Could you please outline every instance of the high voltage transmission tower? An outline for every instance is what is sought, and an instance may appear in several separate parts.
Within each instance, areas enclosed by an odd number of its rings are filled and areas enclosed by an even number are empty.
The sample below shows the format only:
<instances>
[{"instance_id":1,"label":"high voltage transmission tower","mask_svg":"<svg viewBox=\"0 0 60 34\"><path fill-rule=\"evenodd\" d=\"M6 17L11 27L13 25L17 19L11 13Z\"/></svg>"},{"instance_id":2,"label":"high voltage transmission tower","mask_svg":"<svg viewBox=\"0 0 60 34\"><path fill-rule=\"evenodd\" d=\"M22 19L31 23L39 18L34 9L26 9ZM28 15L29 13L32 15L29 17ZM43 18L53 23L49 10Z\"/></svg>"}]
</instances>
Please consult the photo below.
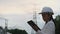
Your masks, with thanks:
<instances>
[{"instance_id":1,"label":"high voltage transmission tower","mask_svg":"<svg viewBox=\"0 0 60 34\"><path fill-rule=\"evenodd\" d=\"M36 4L34 4L33 13L33 20L36 25L37 25L37 15L36 10L37 12ZM31 34L36 34L34 30L32 28Z\"/></svg>"}]
</instances>

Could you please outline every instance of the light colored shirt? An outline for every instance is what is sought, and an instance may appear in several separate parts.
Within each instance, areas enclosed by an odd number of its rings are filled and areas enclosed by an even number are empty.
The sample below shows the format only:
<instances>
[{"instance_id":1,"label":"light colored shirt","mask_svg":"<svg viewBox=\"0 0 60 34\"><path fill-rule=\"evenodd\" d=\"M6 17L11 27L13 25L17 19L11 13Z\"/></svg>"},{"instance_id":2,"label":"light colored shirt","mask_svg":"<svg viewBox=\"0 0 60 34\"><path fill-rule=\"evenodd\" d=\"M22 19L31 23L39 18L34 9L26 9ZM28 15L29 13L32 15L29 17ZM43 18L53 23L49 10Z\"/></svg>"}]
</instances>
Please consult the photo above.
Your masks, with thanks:
<instances>
[{"instance_id":1,"label":"light colored shirt","mask_svg":"<svg viewBox=\"0 0 60 34\"><path fill-rule=\"evenodd\" d=\"M46 24L45 25L43 28L42 30L41 28L41 32L39 29L36 33L37 34L55 34L55 26L53 21L52 20L50 21Z\"/></svg>"}]
</instances>

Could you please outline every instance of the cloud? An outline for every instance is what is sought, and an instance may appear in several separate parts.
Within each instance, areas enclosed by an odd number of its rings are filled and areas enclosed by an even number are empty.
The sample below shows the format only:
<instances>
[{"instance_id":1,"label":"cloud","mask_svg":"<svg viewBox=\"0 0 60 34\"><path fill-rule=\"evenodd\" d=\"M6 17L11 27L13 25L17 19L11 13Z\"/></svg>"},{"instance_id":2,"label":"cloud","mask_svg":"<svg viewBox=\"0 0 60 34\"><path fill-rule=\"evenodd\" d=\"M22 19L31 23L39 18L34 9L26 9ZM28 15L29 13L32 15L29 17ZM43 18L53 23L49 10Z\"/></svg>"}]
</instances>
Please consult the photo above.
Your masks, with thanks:
<instances>
[{"instance_id":1,"label":"cloud","mask_svg":"<svg viewBox=\"0 0 60 34\"><path fill-rule=\"evenodd\" d=\"M60 1L54 0L45 0L47 1L43 0L0 0L0 14L24 14L28 12L33 12L35 9L35 7L37 11L41 11L41 9L45 6L47 6L52 7L55 12L57 12L57 11L59 8L59 3L58 2Z\"/></svg>"}]
</instances>

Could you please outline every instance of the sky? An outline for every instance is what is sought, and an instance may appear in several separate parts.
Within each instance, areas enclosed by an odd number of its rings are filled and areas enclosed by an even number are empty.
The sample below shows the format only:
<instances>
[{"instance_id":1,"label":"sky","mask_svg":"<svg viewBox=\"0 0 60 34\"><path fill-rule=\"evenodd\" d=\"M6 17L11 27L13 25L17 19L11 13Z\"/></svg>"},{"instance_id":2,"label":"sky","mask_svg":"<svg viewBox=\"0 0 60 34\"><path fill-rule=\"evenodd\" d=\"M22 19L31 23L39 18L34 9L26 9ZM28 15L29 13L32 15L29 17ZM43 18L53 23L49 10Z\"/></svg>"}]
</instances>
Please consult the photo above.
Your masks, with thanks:
<instances>
[{"instance_id":1,"label":"sky","mask_svg":"<svg viewBox=\"0 0 60 34\"><path fill-rule=\"evenodd\" d=\"M26 30L29 34L31 33L31 29L30 31L31 27L27 24L27 20L28 21L33 19L33 11L36 11L37 13L37 18L38 25L41 29L42 28L44 24L41 22L45 22L42 20L41 14L40 16L38 13L41 12L42 8L45 7L51 7L53 9L54 13L53 17L55 18L57 15L60 15L60 3L59 5L60 1L59 3L60 0L0 0L0 17L4 18L8 20L8 27L11 28L17 28ZM3 18L1 22L4 21ZM1 19L0 18L0 20L1 20ZM4 24L4 23L3 22L3 24Z\"/></svg>"}]
</instances>

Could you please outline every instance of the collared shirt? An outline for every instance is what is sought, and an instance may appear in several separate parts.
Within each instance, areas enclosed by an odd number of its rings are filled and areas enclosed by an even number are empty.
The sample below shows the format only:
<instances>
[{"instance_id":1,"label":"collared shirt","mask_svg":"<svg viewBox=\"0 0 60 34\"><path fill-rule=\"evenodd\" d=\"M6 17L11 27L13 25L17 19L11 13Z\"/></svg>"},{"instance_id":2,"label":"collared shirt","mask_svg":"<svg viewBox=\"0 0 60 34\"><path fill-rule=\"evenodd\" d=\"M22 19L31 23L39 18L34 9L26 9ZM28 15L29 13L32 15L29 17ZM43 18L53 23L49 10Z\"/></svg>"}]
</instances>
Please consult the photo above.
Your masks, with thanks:
<instances>
[{"instance_id":1,"label":"collared shirt","mask_svg":"<svg viewBox=\"0 0 60 34\"><path fill-rule=\"evenodd\" d=\"M55 26L53 21L51 20L46 24L45 25L43 28L42 30L41 28L41 32L39 29L36 33L37 34L55 34Z\"/></svg>"}]
</instances>

